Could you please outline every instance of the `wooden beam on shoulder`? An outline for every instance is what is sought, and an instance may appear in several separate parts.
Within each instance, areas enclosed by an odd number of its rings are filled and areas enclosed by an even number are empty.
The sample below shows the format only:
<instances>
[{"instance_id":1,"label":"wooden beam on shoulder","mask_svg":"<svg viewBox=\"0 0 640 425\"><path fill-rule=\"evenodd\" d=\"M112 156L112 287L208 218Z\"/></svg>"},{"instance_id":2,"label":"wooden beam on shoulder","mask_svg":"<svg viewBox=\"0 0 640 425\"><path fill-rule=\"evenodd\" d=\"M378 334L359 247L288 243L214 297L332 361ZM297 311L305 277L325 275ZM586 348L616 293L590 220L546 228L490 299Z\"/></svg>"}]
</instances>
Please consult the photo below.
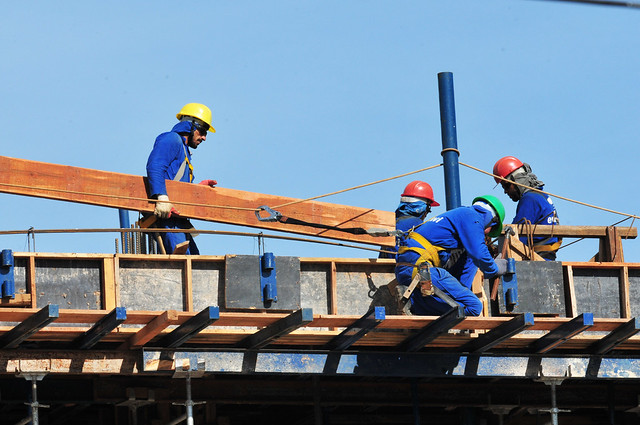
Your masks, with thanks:
<instances>
[{"instance_id":1,"label":"wooden beam on shoulder","mask_svg":"<svg viewBox=\"0 0 640 425\"><path fill-rule=\"evenodd\" d=\"M390 247L396 245L392 236L376 237L366 234L354 234L302 225L263 221L257 219L256 212L262 206L267 206L286 216L309 223L315 223L342 228L382 228L392 231L395 227L395 218L393 212L314 201L304 201L294 198L243 191L219 187L212 188L207 186L180 182L166 181L169 198L181 215L188 218L299 234ZM54 164L0 156L0 193L6 193L145 212L153 212L155 204L149 201L146 178L140 176Z\"/></svg>"}]
</instances>

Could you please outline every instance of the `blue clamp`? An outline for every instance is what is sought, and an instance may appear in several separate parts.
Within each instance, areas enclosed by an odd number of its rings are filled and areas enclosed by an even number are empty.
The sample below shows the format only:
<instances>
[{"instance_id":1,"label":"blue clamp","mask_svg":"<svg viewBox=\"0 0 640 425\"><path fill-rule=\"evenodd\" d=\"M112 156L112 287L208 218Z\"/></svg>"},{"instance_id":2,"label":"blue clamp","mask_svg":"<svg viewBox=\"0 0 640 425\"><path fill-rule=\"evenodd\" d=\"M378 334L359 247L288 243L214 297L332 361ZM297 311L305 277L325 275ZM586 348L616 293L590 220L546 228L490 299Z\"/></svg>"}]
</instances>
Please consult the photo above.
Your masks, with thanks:
<instances>
[{"instance_id":1,"label":"blue clamp","mask_svg":"<svg viewBox=\"0 0 640 425\"><path fill-rule=\"evenodd\" d=\"M502 288L506 309L511 312L518 304L518 290L516 274L516 263L514 258L507 258L507 269L506 274L501 277L502 283Z\"/></svg>"},{"instance_id":2,"label":"blue clamp","mask_svg":"<svg viewBox=\"0 0 640 425\"><path fill-rule=\"evenodd\" d=\"M277 302L276 264L274 253L266 252L260 258L260 272L261 298L265 305L273 302Z\"/></svg>"},{"instance_id":3,"label":"blue clamp","mask_svg":"<svg viewBox=\"0 0 640 425\"><path fill-rule=\"evenodd\" d=\"M1 293L2 297L9 297L13 299L15 298L15 290L14 267L14 259L12 251L13 250L7 249L1 251L0 275L1 289Z\"/></svg>"}]
</instances>

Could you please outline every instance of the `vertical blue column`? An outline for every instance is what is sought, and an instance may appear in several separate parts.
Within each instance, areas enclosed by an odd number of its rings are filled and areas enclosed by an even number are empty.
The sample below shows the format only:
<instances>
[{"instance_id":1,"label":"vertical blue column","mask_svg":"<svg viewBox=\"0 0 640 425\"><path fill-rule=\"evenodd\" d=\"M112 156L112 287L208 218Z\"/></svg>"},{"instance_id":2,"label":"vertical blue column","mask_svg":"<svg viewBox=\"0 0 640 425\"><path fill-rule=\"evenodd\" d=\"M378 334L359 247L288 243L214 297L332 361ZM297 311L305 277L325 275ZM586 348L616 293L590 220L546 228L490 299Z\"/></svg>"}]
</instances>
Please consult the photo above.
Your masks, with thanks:
<instances>
[{"instance_id":1,"label":"vertical blue column","mask_svg":"<svg viewBox=\"0 0 640 425\"><path fill-rule=\"evenodd\" d=\"M121 229L130 229L130 222L129 217L128 210L123 209L119 209L119 220ZM128 238L128 233L124 232L121 232L122 238L123 253L129 253L130 251L129 243Z\"/></svg>"},{"instance_id":2,"label":"vertical blue column","mask_svg":"<svg viewBox=\"0 0 640 425\"><path fill-rule=\"evenodd\" d=\"M442 142L442 150L445 182L446 205L447 211L461 206L461 201L459 171L456 127L455 110L453 83L453 75L449 72L438 73L438 79L440 110Z\"/></svg>"}]
</instances>

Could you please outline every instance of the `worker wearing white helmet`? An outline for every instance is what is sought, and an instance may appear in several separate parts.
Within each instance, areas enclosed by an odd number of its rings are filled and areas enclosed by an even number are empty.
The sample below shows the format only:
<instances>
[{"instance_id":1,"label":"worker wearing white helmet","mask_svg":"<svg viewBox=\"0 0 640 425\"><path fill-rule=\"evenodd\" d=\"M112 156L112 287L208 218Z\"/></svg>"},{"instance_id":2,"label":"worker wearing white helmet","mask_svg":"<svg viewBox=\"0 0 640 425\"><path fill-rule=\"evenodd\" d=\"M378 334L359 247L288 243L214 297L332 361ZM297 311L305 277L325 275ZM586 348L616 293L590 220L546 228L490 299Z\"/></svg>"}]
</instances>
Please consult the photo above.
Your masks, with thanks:
<instances>
[{"instance_id":1,"label":"worker wearing white helmet","mask_svg":"<svg viewBox=\"0 0 640 425\"><path fill-rule=\"evenodd\" d=\"M171 131L160 134L156 139L148 159L146 168L149 186L150 197L157 200L154 213L158 218L157 227L171 229L188 229L192 227L188 220L180 217L178 212L171 203L166 188L165 180L170 180L193 183L194 176L190 149L195 149L206 140L208 132L214 133L211 110L207 106L197 103L188 103L176 115L179 122L175 124ZM191 235L183 233L167 233L162 234L163 245L167 254L173 253L176 245L189 240L189 247L186 254L198 255L199 251ZM199 183L213 187L218 183L214 180L203 180Z\"/></svg>"}]
</instances>

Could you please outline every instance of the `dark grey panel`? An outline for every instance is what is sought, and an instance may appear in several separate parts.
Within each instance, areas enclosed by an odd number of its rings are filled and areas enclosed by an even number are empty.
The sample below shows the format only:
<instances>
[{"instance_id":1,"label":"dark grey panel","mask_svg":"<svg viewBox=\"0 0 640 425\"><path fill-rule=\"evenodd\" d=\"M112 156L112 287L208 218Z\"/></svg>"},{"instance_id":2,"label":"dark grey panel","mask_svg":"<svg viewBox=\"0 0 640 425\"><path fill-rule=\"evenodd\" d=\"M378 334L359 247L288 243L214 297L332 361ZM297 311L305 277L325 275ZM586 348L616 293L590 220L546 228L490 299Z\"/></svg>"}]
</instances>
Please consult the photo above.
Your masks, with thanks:
<instances>
[{"instance_id":1,"label":"dark grey panel","mask_svg":"<svg viewBox=\"0 0 640 425\"><path fill-rule=\"evenodd\" d=\"M566 317L565 295L562 263L553 261L516 261L516 270L518 303L512 312L517 313L531 312L541 314L551 314ZM499 313L507 313L502 288L498 291Z\"/></svg>"},{"instance_id":2,"label":"dark grey panel","mask_svg":"<svg viewBox=\"0 0 640 425\"><path fill-rule=\"evenodd\" d=\"M275 257L275 264L277 292L277 301L265 304L262 299L260 280L260 257L248 255L235 255L226 257L225 286L225 309L259 309L282 310L296 310L300 309L301 300L300 295L300 262L298 257Z\"/></svg>"},{"instance_id":3,"label":"dark grey panel","mask_svg":"<svg viewBox=\"0 0 640 425\"><path fill-rule=\"evenodd\" d=\"M594 317L611 318L620 318L620 293L619 289L620 275L619 269L588 269L574 268L573 271L577 308L577 314L584 312L590 312L594 314Z\"/></svg>"}]
</instances>

